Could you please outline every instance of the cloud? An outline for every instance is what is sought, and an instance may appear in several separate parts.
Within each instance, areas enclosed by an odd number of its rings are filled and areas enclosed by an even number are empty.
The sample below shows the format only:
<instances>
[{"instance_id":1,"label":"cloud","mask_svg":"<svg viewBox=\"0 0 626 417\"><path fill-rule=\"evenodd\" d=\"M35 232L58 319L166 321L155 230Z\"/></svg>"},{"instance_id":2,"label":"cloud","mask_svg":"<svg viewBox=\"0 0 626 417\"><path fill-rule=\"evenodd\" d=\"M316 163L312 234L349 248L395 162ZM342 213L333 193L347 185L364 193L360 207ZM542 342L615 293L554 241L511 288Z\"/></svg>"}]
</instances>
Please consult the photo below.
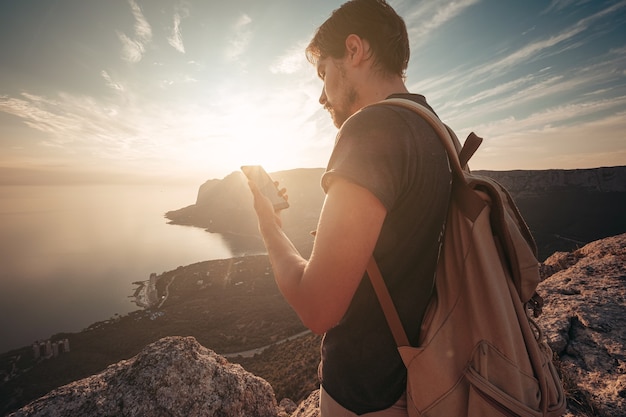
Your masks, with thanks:
<instances>
[{"instance_id":1,"label":"cloud","mask_svg":"<svg viewBox=\"0 0 626 417\"><path fill-rule=\"evenodd\" d=\"M478 132L485 132L492 140L506 140L506 138L554 129L571 129L577 126L590 124L588 116L595 115L618 108L624 108L626 104L626 96L609 99L603 99L551 107L531 114L523 119L507 118L481 125L474 126L472 129ZM606 119L613 120L615 115L600 118L593 123L599 123L598 120Z\"/></svg>"},{"instance_id":2,"label":"cloud","mask_svg":"<svg viewBox=\"0 0 626 417\"><path fill-rule=\"evenodd\" d=\"M173 19L174 23L171 34L168 38L168 43L177 50L182 53L185 53L185 49L180 25L183 18L188 16L188 12L185 10L182 15L177 11L174 15Z\"/></svg>"},{"instance_id":3,"label":"cloud","mask_svg":"<svg viewBox=\"0 0 626 417\"><path fill-rule=\"evenodd\" d=\"M626 128L626 112L622 111L605 117L591 119L587 116L604 108L611 107L616 103L599 101L585 105L559 106L539 112L523 119L507 118L496 122L474 127L477 133L486 139L474 158L472 168L477 169L512 169L522 167L526 169L548 169L556 167L562 169L589 168L601 166L617 166L626 164L626 149L623 145L623 133ZM565 126L559 124L564 115L577 118L576 123ZM626 97L615 100L623 103Z\"/></svg>"},{"instance_id":4,"label":"cloud","mask_svg":"<svg viewBox=\"0 0 626 417\"><path fill-rule=\"evenodd\" d=\"M28 93L22 93L18 98L0 97L0 111L6 112L22 119L25 125L37 131L45 133L45 138L41 144L48 147L63 148L69 153L74 153L80 150L90 149L91 154L109 153L113 154L117 153L112 149L123 150L136 131L136 127L132 123L132 118L124 120L130 112L128 108L123 111L117 106L84 96L76 96L65 93L60 93L54 98L50 98ZM117 157L123 156L123 152L118 152Z\"/></svg>"},{"instance_id":5,"label":"cloud","mask_svg":"<svg viewBox=\"0 0 626 417\"><path fill-rule=\"evenodd\" d=\"M132 38L121 32L117 32L119 38L122 43L122 58L127 61L133 63L139 62L142 58L145 52L145 47L152 39L152 30L150 25L145 18L138 4L133 0L128 0L135 21L134 26L134 37Z\"/></svg>"},{"instance_id":6,"label":"cloud","mask_svg":"<svg viewBox=\"0 0 626 417\"><path fill-rule=\"evenodd\" d=\"M252 38L252 32L249 30L249 26L252 20L247 14L242 14L234 25L234 35L229 44L226 54L227 59L231 60L235 60L245 53Z\"/></svg>"},{"instance_id":7,"label":"cloud","mask_svg":"<svg viewBox=\"0 0 626 417\"><path fill-rule=\"evenodd\" d=\"M626 8L626 0L612 4L566 27L550 29L552 33L532 32L535 36L524 44L503 54L494 54L474 68L467 63L452 67L448 72L425 78L410 86L410 90L426 94L444 120L454 128L462 140L471 130L487 139L471 164L474 169L504 169L521 168L532 169L593 167L605 165L625 165L626 149L623 145L623 133L626 126L626 91L623 87L623 77L626 72L626 48L622 46L614 47L603 54L599 49L591 59L581 51L575 65L570 62L571 55L563 52L592 43L612 27L609 23L618 11ZM553 3L554 10L574 6L572 2Z\"/></svg>"},{"instance_id":8,"label":"cloud","mask_svg":"<svg viewBox=\"0 0 626 417\"><path fill-rule=\"evenodd\" d=\"M574 67L563 70L557 70L549 67L536 73L526 74L500 84L494 84L476 93L446 101L438 110L451 121L460 125L466 125L476 120L481 120L494 114L509 112L534 106L542 106L546 103L553 102L555 98L561 102L573 104L585 102L603 90L610 96L606 90L606 82L619 81L619 68L626 67L626 49L617 49L600 56L587 66ZM441 79L425 80L425 85L437 83L439 97L450 97L464 82L469 82L462 72L455 77L452 73ZM613 95L620 95L615 89ZM626 103L619 102L617 104L622 105Z\"/></svg>"},{"instance_id":9,"label":"cloud","mask_svg":"<svg viewBox=\"0 0 626 417\"><path fill-rule=\"evenodd\" d=\"M579 24L585 25L589 25L595 21L601 18L612 15L619 10L626 7L626 0L622 0L592 15L581 20ZM614 30L611 27L610 30Z\"/></svg>"},{"instance_id":10,"label":"cloud","mask_svg":"<svg viewBox=\"0 0 626 417\"><path fill-rule=\"evenodd\" d=\"M303 69L309 64L305 56L304 51L309 41L301 41L287 51L273 62L270 66L270 72L277 74L293 74Z\"/></svg>"},{"instance_id":11,"label":"cloud","mask_svg":"<svg viewBox=\"0 0 626 417\"><path fill-rule=\"evenodd\" d=\"M574 6L580 6L592 0L552 0L549 6L545 10L540 13L544 15L548 14L554 11L559 12L567 8Z\"/></svg>"},{"instance_id":12,"label":"cloud","mask_svg":"<svg viewBox=\"0 0 626 417\"><path fill-rule=\"evenodd\" d=\"M548 65L539 70L534 69L537 65L530 65L585 43L591 34L586 33L585 37L580 36L593 22L609 15L618 8L626 6L626 0L579 21L555 35L534 40L503 57L494 59L474 68L461 66L445 74L423 79L410 88L415 91L432 92L431 98L440 99L445 103L439 108L441 113L462 124L467 120L483 119L487 115L523 107L532 102L541 106L538 100L543 99L546 103L557 96L561 102L564 96L571 96L573 100L579 100L585 93L603 88L603 84L621 76L619 72L626 64L626 48L614 48L604 55L595 57L593 62L578 66L559 67L559 59L551 60ZM571 94L577 90L582 94ZM579 38L576 42L572 42L575 37ZM498 83L502 78L507 81Z\"/></svg>"},{"instance_id":13,"label":"cloud","mask_svg":"<svg viewBox=\"0 0 626 417\"><path fill-rule=\"evenodd\" d=\"M128 0L132 10L135 21L134 27L135 31L135 35L137 39L143 42L147 42L151 40L152 36L152 30L150 25L145 18L140 8L135 0Z\"/></svg>"},{"instance_id":14,"label":"cloud","mask_svg":"<svg viewBox=\"0 0 626 417\"><path fill-rule=\"evenodd\" d=\"M0 111L11 114L24 120L25 125L46 133L53 133L67 125L72 125L71 119L71 115L57 114L56 111L58 103L54 101L48 100L44 97L28 93L22 93L19 98L4 96L0 97Z\"/></svg>"},{"instance_id":15,"label":"cloud","mask_svg":"<svg viewBox=\"0 0 626 417\"><path fill-rule=\"evenodd\" d=\"M55 160L75 166L82 165L115 166L147 173L176 175L180 173L209 175L222 175L238 168L245 156L256 157L267 151L269 142L276 151L276 162L292 161L293 166L320 166L318 154L328 155L328 147L332 145L332 135L326 135L324 147L313 141L319 139L315 115L320 107L315 100L308 98L317 94L318 87L313 74L295 87L285 87L284 91L255 90L234 86L216 92L210 97L200 95L195 99L180 99L156 100L142 96L141 91L132 91L132 83L117 95L99 98L63 93L47 96L24 93L16 97L0 96L0 111L17 117L32 130L30 137L38 139L24 144L30 155L55 155ZM109 83L116 84L106 70L99 74ZM298 141L293 140L293 133L298 131ZM285 169L280 165L274 165L274 169ZM282 123L275 123L279 117Z\"/></svg>"},{"instance_id":16,"label":"cloud","mask_svg":"<svg viewBox=\"0 0 626 417\"><path fill-rule=\"evenodd\" d=\"M101 72L101 76L103 77L106 82L107 86L113 89L114 90L122 92L124 91L124 87L123 85L112 80L111 76L110 76L106 70L102 70Z\"/></svg>"},{"instance_id":17,"label":"cloud","mask_svg":"<svg viewBox=\"0 0 626 417\"><path fill-rule=\"evenodd\" d=\"M439 28L461 14L467 9L472 6L479 3L482 0L459 0L455 1L450 1L444 4L440 2L421 2L411 10L407 12L407 16L405 22L408 29L409 35L414 47L424 44L431 35Z\"/></svg>"},{"instance_id":18,"label":"cloud","mask_svg":"<svg viewBox=\"0 0 626 417\"><path fill-rule=\"evenodd\" d=\"M201 55L186 58L170 49L189 54L194 34L204 32L190 25L207 23L205 19L192 20L182 2L169 12L156 34L157 23L151 28L136 0L128 0L134 27L118 33L124 59L130 62L146 61L148 50L154 65L146 65L139 74L126 66L116 68L114 62L98 67L96 86L108 89L108 94L91 97L20 86L21 94L0 95L0 113L7 113L12 125L22 124L28 127L5 143L24 147L18 154L37 160L46 156L62 163L101 166L118 165L146 172L200 172L219 176L238 164L243 154L256 156L255 149L276 149L282 166L323 166L329 156L336 130L317 101L322 86L303 54L309 36L304 32L290 33L291 46L281 49L270 38L263 40L270 47L257 51L257 21L254 15L236 15L212 42L221 47L234 67L246 65L246 52L264 53L255 69L271 71L267 79L255 71L255 78L227 73L220 66L214 78L209 58ZM626 5L626 1L619 0L585 19L543 27L540 18L534 31L512 41L497 39L484 47L506 45L511 49L486 52L486 57L474 56L481 66L472 67L473 62L465 61L450 65L445 72L419 73L419 83L408 87L413 91L426 94L440 115L461 135L472 130L487 138L476 159L489 169L532 168L560 168L572 163L556 164L559 145L567 150L561 153L583 165L584 150L600 164L610 164L625 156L616 150L623 141L626 100L623 78L626 73L626 48L621 44L601 44L591 57L583 47L564 55L563 51L602 39L610 28L610 13ZM445 59L446 50L434 43L449 37L432 37L453 24L463 25L463 12L473 19L479 0L428 2L396 0L416 42L433 42L432 49ZM556 12L572 1L562 0L552 6ZM601 155L613 155L600 163ZM428 61L421 66L428 71ZM43 147L54 150L47 154Z\"/></svg>"},{"instance_id":19,"label":"cloud","mask_svg":"<svg viewBox=\"0 0 626 417\"><path fill-rule=\"evenodd\" d=\"M490 74L491 77L494 72L501 72L522 63L528 63L530 60L539 56L541 52L558 45L566 41L583 32L587 28L583 25L577 25L557 35L531 43L521 48L498 61L483 66L473 73L476 75Z\"/></svg>"},{"instance_id":20,"label":"cloud","mask_svg":"<svg viewBox=\"0 0 626 417\"><path fill-rule=\"evenodd\" d=\"M609 15L617 10L626 6L626 0L611 6L583 19L554 35L535 40L504 56L485 63L470 70L464 70L461 75L453 73L442 77L436 77L418 84L422 86L428 86L433 89L442 89L450 91L458 91L469 85L490 84L497 77L504 74L508 71L517 70L522 66L551 56L560 54L570 49L579 47L585 44L588 38L581 38L574 43L574 39L587 32L591 24L600 19Z\"/></svg>"},{"instance_id":21,"label":"cloud","mask_svg":"<svg viewBox=\"0 0 626 417\"><path fill-rule=\"evenodd\" d=\"M118 37L122 44L122 51L121 56L124 60L132 63L136 63L142 60L143 54L145 50L143 44L130 38L126 35L118 31Z\"/></svg>"}]
</instances>

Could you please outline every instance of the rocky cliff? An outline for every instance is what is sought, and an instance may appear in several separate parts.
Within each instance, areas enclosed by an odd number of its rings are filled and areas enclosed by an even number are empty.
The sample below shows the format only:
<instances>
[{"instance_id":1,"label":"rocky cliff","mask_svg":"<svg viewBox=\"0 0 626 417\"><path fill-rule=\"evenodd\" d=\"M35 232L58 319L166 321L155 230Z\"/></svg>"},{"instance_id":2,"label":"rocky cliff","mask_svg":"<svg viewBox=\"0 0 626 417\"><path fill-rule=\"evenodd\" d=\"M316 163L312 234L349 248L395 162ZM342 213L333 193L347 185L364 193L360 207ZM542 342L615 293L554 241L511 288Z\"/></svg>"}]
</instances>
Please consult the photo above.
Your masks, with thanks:
<instances>
[{"instance_id":1,"label":"rocky cliff","mask_svg":"<svg viewBox=\"0 0 626 417\"><path fill-rule=\"evenodd\" d=\"M318 394L316 390L298 406L287 400L277 405L272 389L266 382L200 345L193 338L168 337L148 346L134 358L114 364L99 374L61 387L15 412L12 416L227 416L318 417ZM593 242L573 252L554 254L542 264L543 281L538 290L547 302L539 321L557 358L557 363L562 372L568 398L568 416L625 416L626 407L626 329L623 325L626 313L626 234Z\"/></svg>"},{"instance_id":2,"label":"rocky cliff","mask_svg":"<svg viewBox=\"0 0 626 417\"><path fill-rule=\"evenodd\" d=\"M233 251L243 253L264 249L258 232L257 221L252 205L252 197L244 175L240 172L234 172L220 180L215 179L207 181L200 186L195 204L166 213L166 217L174 224L190 225L203 228L208 231L224 234ZM307 254L312 246L310 231L315 229L323 201L324 195L320 185L320 179L323 169L297 169L271 173L272 178L288 190L290 208L284 211L282 215L284 229L301 252Z\"/></svg>"},{"instance_id":3,"label":"rocky cliff","mask_svg":"<svg viewBox=\"0 0 626 417\"><path fill-rule=\"evenodd\" d=\"M583 192L626 192L626 167L605 167L590 169L560 170L532 170L496 171L473 171L474 173L488 176L495 179L503 185L516 197L538 196L548 192L570 191Z\"/></svg>"}]
</instances>

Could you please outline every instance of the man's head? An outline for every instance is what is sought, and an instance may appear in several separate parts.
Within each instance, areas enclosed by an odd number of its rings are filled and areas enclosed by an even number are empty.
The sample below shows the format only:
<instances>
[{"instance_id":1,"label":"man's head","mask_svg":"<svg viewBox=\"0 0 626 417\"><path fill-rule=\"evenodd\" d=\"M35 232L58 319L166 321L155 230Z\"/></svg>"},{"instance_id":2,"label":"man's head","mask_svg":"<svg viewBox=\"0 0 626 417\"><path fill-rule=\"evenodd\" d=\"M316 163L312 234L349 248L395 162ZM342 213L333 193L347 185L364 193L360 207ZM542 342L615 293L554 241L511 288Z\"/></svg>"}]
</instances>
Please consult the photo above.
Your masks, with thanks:
<instances>
[{"instance_id":1,"label":"man's head","mask_svg":"<svg viewBox=\"0 0 626 417\"><path fill-rule=\"evenodd\" d=\"M326 58L341 59L347 54L346 41L349 35L353 34L368 42L372 61L373 68L379 71L384 75L403 77L408 64L410 53L408 36L404 20L383 0L351 0L344 4L333 12L330 18L321 25L306 49L307 59L315 65L320 59Z\"/></svg>"}]
</instances>

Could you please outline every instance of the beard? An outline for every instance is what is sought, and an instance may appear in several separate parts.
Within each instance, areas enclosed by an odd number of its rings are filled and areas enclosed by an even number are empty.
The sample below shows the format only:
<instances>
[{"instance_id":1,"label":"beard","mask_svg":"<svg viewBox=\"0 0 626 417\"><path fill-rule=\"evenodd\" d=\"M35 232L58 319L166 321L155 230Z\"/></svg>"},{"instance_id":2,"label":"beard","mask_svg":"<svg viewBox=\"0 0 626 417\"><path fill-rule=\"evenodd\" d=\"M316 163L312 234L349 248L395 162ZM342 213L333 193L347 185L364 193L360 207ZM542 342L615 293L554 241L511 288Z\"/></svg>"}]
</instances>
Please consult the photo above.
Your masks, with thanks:
<instances>
[{"instance_id":1,"label":"beard","mask_svg":"<svg viewBox=\"0 0 626 417\"><path fill-rule=\"evenodd\" d=\"M341 63L336 63L340 75L339 86L341 91L337 99L332 102L327 102L325 107L329 112L336 128L340 128L343 124L354 112L354 104L357 102L358 94L355 88L348 79L345 69Z\"/></svg>"},{"instance_id":2,"label":"beard","mask_svg":"<svg viewBox=\"0 0 626 417\"><path fill-rule=\"evenodd\" d=\"M326 103L325 108L330 114L332 120L335 127L340 128L347 119L354 113L353 109L358 97L358 94L352 86L348 86L344 84L345 88L343 95L336 102L330 103L331 102Z\"/></svg>"}]
</instances>

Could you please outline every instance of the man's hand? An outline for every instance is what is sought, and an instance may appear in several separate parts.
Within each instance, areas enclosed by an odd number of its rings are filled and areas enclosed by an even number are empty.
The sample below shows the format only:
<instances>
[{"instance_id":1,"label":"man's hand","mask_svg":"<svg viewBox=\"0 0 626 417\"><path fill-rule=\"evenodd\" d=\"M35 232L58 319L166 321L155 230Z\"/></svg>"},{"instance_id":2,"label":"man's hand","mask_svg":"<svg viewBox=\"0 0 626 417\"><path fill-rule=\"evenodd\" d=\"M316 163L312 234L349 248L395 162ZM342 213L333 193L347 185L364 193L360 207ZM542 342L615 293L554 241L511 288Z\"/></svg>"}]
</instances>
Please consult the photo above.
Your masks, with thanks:
<instances>
[{"instance_id":1,"label":"man's hand","mask_svg":"<svg viewBox=\"0 0 626 417\"><path fill-rule=\"evenodd\" d=\"M259 222L259 228L263 234L263 229L275 225L282 229L282 221L280 215L281 210L275 210L269 198L262 194L257 185L253 181L248 181L248 185L253 195L254 202L254 206ZM286 188L279 189L279 195L288 200L288 196L286 193ZM274 183L278 186L278 182Z\"/></svg>"}]
</instances>

